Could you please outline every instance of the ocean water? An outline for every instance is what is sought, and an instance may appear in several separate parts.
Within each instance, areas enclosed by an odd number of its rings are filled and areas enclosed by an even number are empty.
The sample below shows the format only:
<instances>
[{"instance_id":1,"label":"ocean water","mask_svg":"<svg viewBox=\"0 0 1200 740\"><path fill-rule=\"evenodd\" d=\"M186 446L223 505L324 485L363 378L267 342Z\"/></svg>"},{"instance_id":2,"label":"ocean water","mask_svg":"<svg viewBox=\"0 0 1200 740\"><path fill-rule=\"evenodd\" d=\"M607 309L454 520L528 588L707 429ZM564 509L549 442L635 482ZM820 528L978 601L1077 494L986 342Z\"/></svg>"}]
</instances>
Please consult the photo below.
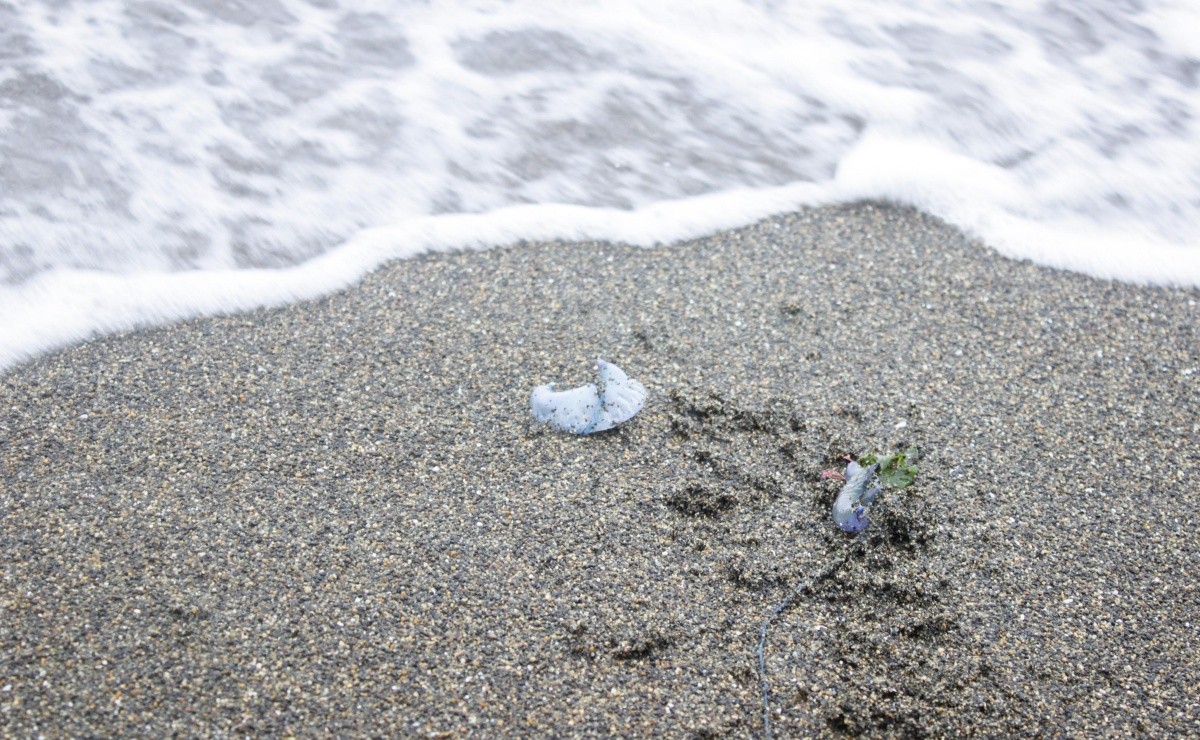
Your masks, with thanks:
<instances>
[{"instance_id":1,"label":"ocean water","mask_svg":"<svg viewBox=\"0 0 1200 740\"><path fill-rule=\"evenodd\" d=\"M0 368L82 337L185 317L302 299L344 286L384 260L436 249L482 247L520 239L594 237L649 245L708 233L809 204L880 198L911 204L955 223L1005 254L1111 279L1200 286L1200 4L1144 0L1055 1L739 0L439 3L347 0L0 0Z\"/></svg>"}]
</instances>

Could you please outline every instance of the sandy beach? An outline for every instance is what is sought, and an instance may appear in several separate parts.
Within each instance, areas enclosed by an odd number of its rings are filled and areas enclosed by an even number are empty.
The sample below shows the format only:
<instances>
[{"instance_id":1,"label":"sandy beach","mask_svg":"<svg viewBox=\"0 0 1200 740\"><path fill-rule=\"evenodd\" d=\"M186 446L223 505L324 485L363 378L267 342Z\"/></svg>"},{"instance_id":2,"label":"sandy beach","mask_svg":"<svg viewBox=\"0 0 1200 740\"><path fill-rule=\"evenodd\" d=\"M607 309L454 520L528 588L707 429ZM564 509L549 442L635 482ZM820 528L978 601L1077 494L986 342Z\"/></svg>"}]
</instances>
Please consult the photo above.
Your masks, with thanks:
<instances>
[{"instance_id":1,"label":"sandy beach","mask_svg":"<svg viewBox=\"0 0 1200 740\"><path fill-rule=\"evenodd\" d=\"M765 728L756 642L771 610L799 590L766 635L770 723L775 735L1200 735L1200 291L1110 283L1007 259L928 215L884 204L801 211L693 242L651 249L594 243L530 244L393 262L350 290L310 303L103 338L43 357L0 376L0 728L6 736L320 735L761 737ZM585 384L597 355L620 365L652 394L642 414L613 432L578 438L537 425L529 414L529 393L537 383ZM828 515L840 484L819 474L851 457L912 446L924 453L915 487L886 493L861 536L840 532Z\"/></svg>"}]
</instances>

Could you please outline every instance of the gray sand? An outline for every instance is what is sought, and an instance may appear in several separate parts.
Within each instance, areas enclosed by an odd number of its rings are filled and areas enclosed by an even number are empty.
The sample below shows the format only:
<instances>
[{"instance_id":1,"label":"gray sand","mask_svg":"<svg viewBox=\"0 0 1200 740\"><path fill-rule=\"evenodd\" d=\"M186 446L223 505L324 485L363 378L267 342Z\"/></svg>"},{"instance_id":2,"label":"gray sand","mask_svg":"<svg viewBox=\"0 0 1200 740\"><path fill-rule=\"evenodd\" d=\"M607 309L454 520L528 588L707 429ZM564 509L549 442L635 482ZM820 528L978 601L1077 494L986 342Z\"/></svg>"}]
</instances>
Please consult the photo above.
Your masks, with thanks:
<instances>
[{"instance_id":1,"label":"gray sand","mask_svg":"<svg viewBox=\"0 0 1200 740\"><path fill-rule=\"evenodd\" d=\"M184 734L759 735L763 730L755 652L759 625L792 588L841 563L799 595L767 635L772 720L777 734L1200 734L1200 519L1200 293L1109 283L1006 260L936 220L908 210L870 204L802 212L692 243L650 250L603 244L542 244L409 260L383 268L355 289L313 303L107 338L39 359L0 378L0 735L145 735ZM654 394L641 415L616 431L581 439L540 428L529 418L528 393L537 382L586 383L596 354L619 364ZM838 483L818 477L841 457L913 443L926 453L917 487L885 495L863 536L843 535L828 520Z\"/></svg>"}]
</instances>

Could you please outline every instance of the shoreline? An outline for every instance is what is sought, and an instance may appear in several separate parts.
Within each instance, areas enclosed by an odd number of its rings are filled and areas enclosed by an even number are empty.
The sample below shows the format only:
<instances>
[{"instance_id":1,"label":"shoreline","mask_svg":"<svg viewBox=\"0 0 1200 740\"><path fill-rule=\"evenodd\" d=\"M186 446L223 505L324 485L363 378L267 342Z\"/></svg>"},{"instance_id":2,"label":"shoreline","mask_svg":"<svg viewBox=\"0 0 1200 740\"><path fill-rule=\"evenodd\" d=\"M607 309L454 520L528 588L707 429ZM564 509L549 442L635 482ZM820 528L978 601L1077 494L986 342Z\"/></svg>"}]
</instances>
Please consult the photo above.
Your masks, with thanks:
<instances>
[{"instance_id":1,"label":"shoreline","mask_svg":"<svg viewBox=\"0 0 1200 740\"><path fill-rule=\"evenodd\" d=\"M1196 624L1200 593L1186 573L1200 551L1194 417L1200 398L1200 291L1113 283L1008 260L938 220L909 209L868 203L808 209L654 251L600 242L546 243L411 258L387 264L355 286L312 302L106 337L30 361L0 375L0 535L5 555L0 725L13 734L249 733L761 735L762 719L755 651L759 627L790 590L841 557L847 564L803 593L772 625L766 655L776 733L1019 734L1052 725L1064 734L1200 732ZM598 353L650 389L648 407L616 431L583 438L554 433L529 419L528 392L541 382L580 385ZM892 451L911 444L922 447L921 475L912 491L887 494L863 536L848 538L828 521L837 485L818 476L843 456Z\"/></svg>"}]
</instances>

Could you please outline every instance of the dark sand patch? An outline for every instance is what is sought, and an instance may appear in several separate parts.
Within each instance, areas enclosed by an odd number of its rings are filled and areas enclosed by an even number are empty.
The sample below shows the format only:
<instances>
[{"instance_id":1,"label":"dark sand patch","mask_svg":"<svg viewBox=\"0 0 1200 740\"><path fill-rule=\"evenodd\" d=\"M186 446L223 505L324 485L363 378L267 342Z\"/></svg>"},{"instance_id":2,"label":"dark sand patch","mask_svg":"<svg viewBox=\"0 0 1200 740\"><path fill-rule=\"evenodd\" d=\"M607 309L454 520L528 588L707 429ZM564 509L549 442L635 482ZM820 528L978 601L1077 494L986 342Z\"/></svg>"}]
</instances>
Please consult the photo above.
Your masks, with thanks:
<instances>
[{"instance_id":1,"label":"dark sand patch","mask_svg":"<svg viewBox=\"0 0 1200 740\"><path fill-rule=\"evenodd\" d=\"M778 734L1200 734L1198 474L1200 470L1200 294L1103 282L1005 260L938 221L905 209L863 205L806 211L675 247L647 250L602 244L545 244L401 261L369 277L360 287L314 303L115 337L55 353L0 379L0 725L7 734L582 734L744 736L762 732L755 653L758 626L795 586L841 557L846 564L802 594L771 628L767 653ZM585 382L595 354L618 363L654 394L643 414L619 430L584 439L549 432L528 418L528 392L540 381ZM818 477L842 455L913 444L926 453L916 487L886 497L863 536L847 538L828 521L838 484Z\"/></svg>"}]
</instances>

